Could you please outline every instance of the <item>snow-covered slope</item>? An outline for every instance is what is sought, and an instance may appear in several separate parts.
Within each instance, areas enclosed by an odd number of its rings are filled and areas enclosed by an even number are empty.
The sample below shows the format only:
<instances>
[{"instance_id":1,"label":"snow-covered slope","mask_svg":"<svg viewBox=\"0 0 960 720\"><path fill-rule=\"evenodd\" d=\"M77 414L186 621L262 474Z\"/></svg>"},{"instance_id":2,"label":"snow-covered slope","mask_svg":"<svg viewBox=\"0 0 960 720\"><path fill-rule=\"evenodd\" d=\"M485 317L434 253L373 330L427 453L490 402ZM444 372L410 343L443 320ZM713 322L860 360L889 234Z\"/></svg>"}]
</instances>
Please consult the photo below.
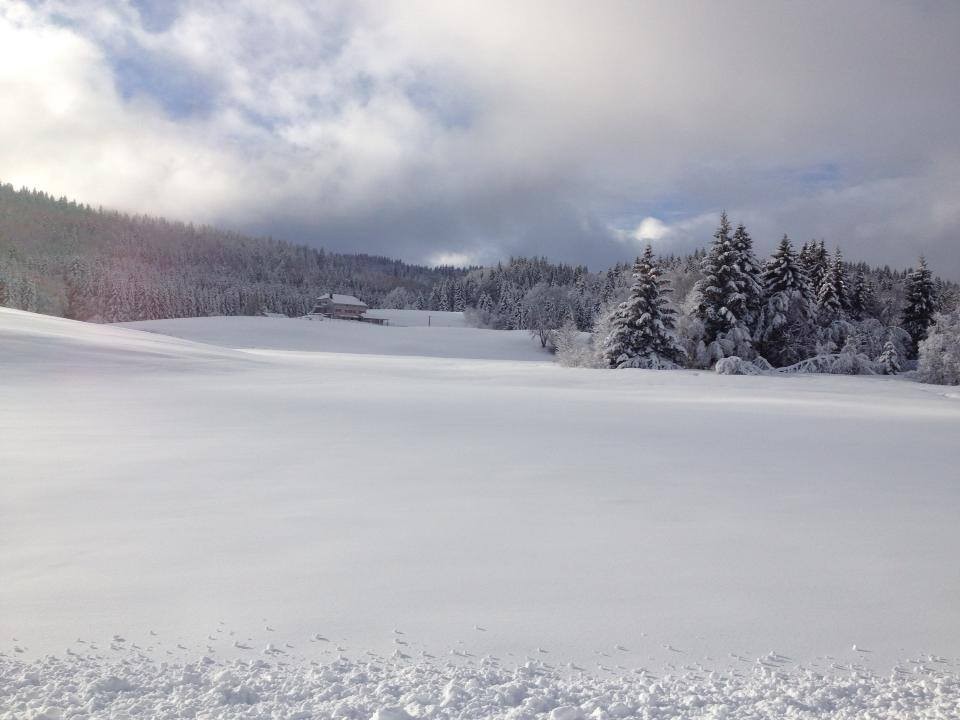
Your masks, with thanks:
<instances>
[{"instance_id":1,"label":"snow-covered slope","mask_svg":"<svg viewBox=\"0 0 960 720\"><path fill-rule=\"evenodd\" d=\"M390 325L382 326L346 320L295 319L271 317L218 317L144 321L121 324L126 327L169 335L230 348L306 351L455 358L547 361L551 356L525 331L508 332L471 328L464 325L462 313L391 310L372 311L371 315L389 319Z\"/></svg>"},{"instance_id":2,"label":"snow-covered slope","mask_svg":"<svg viewBox=\"0 0 960 720\"><path fill-rule=\"evenodd\" d=\"M194 337L212 345L0 309L0 653L0 690L40 711L45 684L31 685L23 677L51 678L76 688L103 678L96 703L118 709L155 690L163 672L189 678L203 704L278 696L329 717L338 697L356 718L400 704L403 692L442 698L452 680L447 717L506 716L513 704L536 696L530 718L573 703L589 714L588 693L650 712L708 697L690 716L707 716L727 694L730 718L767 693L768 709L835 702L860 711L878 702L905 718L958 699L955 658L960 654L960 577L955 570L960 518L960 402L914 383L883 378L815 377L723 377L708 373L574 370L543 362L279 351L280 338L257 336L269 318L244 327L238 344L232 319L211 319ZM897 661L909 674L886 681L832 680L826 683L777 675L799 664L831 676L854 665L886 675ZM488 653L504 668L471 681L471 671L427 670L448 660L467 667ZM246 664L221 677L219 663L237 659L295 663L273 673ZM31 668L24 660L69 649L65 663ZM331 661L341 652L351 660L324 670L296 669L298 661ZM609 684L620 675L643 666L661 678ZM697 669L746 672L712 686ZM567 679L566 662L589 670L601 680ZM113 663L143 653L172 667ZM512 670L530 657L544 680ZM366 668L367 651L396 659ZM139 716L160 717L159 705L140 703ZM249 717L271 717L271 708L253 703ZM218 341L229 347L275 348L255 353L212 347ZM200 654L211 661L194 669L182 666Z\"/></svg>"},{"instance_id":3,"label":"snow-covered slope","mask_svg":"<svg viewBox=\"0 0 960 720\"><path fill-rule=\"evenodd\" d=\"M98 325L0 307L0 348L3 370L14 373L49 371L53 373L95 371L104 372L116 365L123 365L130 369L146 371L166 366L188 365L224 368L229 361L249 362L250 358L226 349L144 332L133 331L116 325Z\"/></svg>"}]
</instances>

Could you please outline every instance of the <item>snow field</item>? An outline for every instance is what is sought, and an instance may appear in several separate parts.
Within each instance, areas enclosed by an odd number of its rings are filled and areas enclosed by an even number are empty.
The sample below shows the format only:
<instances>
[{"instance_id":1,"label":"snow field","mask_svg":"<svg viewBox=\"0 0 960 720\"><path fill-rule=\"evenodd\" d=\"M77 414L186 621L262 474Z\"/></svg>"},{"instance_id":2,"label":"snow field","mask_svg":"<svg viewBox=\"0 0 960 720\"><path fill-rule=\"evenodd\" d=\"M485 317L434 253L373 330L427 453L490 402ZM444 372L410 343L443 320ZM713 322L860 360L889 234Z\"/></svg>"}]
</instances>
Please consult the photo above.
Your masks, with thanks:
<instances>
[{"instance_id":1,"label":"snow field","mask_svg":"<svg viewBox=\"0 0 960 720\"><path fill-rule=\"evenodd\" d=\"M382 326L346 320L258 317L223 317L144 321L118 324L125 327L173 336L189 340L231 348L344 353L488 360L515 360L550 361L550 355L525 331L483 330L466 326L462 313L406 310L373 310L371 316L388 318L390 325Z\"/></svg>"},{"instance_id":2,"label":"snow field","mask_svg":"<svg viewBox=\"0 0 960 720\"><path fill-rule=\"evenodd\" d=\"M0 717L56 717L172 717L391 717L512 717L781 717L956 717L960 579L955 570L960 534L957 476L960 403L942 389L889 378L720 376L713 373L575 370L520 359L541 357L535 340L520 352L508 335L461 328L409 328L255 318L242 328L230 318L158 322L187 340L0 309ZM392 355L318 351L354 328L386 332L423 331ZM477 334L466 352L486 346L487 359L459 357L454 331ZM444 689L452 680L456 699L443 706ZM503 688L522 681L520 701Z\"/></svg>"}]
</instances>

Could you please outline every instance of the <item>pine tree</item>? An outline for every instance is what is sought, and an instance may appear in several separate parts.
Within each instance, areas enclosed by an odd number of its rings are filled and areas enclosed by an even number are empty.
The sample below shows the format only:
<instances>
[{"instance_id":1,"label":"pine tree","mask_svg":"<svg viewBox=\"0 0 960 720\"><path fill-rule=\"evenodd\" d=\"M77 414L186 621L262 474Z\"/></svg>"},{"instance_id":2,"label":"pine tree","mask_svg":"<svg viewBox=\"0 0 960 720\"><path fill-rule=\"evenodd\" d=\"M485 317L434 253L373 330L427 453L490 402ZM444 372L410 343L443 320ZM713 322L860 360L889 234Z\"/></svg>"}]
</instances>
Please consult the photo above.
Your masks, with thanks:
<instances>
[{"instance_id":1,"label":"pine tree","mask_svg":"<svg viewBox=\"0 0 960 720\"><path fill-rule=\"evenodd\" d=\"M842 252L838 246L834 255L834 260L830 272L831 281L833 282L838 301L842 310L849 309L849 295L846 283L845 272Z\"/></svg>"},{"instance_id":2,"label":"pine tree","mask_svg":"<svg viewBox=\"0 0 960 720\"><path fill-rule=\"evenodd\" d=\"M919 260L919 267L911 272L906 279L906 304L902 312L901 325L909 334L913 342L912 352L916 353L916 347L926 336L929 327L932 323L936 309L936 301L932 276L927 266L925 258L921 256Z\"/></svg>"},{"instance_id":3,"label":"pine tree","mask_svg":"<svg viewBox=\"0 0 960 720\"><path fill-rule=\"evenodd\" d=\"M870 303L869 290L864 274L862 270L858 270L855 278L853 290L849 297L849 308L851 316L857 320L862 320L867 314Z\"/></svg>"},{"instance_id":4,"label":"pine tree","mask_svg":"<svg viewBox=\"0 0 960 720\"><path fill-rule=\"evenodd\" d=\"M824 242L812 240L804 244L799 256L800 262L805 272L811 287L818 291L829 268L829 259Z\"/></svg>"},{"instance_id":5,"label":"pine tree","mask_svg":"<svg viewBox=\"0 0 960 720\"><path fill-rule=\"evenodd\" d=\"M776 251L767 263L763 276L765 301L758 327L758 349L761 355L773 365L789 365L807 357L811 345L813 304L806 275L788 237L784 235Z\"/></svg>"},{"instance_id":6,"label":"pine tree","mask_svg":"<svg viewBox=\"0 0 960 720\"><path fill-rule=\"evenodd\" d=\"M493 311L493 300L487 292L482 292L478 300L477 309L482 313L487 314Z\"/></svg>"},{"instance_id":7,"label":"pine tree","mask_svg":"<svg viewBox=\"0 0 960 720\"><path fill-rule=\"evenodd\" d=\"M455 282L453 290L453 294L452 309L455 311L462 312L466 306L463 287L460 282Z\"/></svg>"},{"instance_id":8,"label":"pine tree","mask_svg":"<svg viewBox=\"0 0 960 720\"><path fill-rule=\"evenodd\" d=\"M713 245L702 263L703 279L698 285L700 293L700 302L696 311L697 315L704 323L706 344L712 343L746 320L745 296L742 291L745 282L741 271L739 254L730 235L731 227L725 212L721 216L720 224L715 232Z\"/></svg>"},{"instance_id":9,"label":"pine tree","mask_svg":"<svg viewBox=\"0 0 960 720\"><path fill-rule=\"evenodd\" d=\"M604 342L604 356L609 365L613 368L670 366L681 361L682 353L669 332L674 328L673 316L675 312L668 307L665 295L669 290L654 259L652 248L648 245L643 254L633 266L633 282L628 299L618 307L612 320L612 330Z\"/></svg>"},{"instance_id":10,"label":"pine tree","mask_svg":"<svg viewBox=\"0 0 960 720\"><path fill-rule=\"evenodd\" d=\"M745 324L753 334L759 319L763 298L762 271L754 253L752 239L742 222L737 228L733 237L733 247L737 254L737 260L741 277L739 284L743 299L736 304L735 314L743 318Z\"/></svg>"},{"instance_id":11,"label":"pine tree","mask_svg":"<svg viewBox=\"0 0 960 720\"><path fill-rule=\"evenodd\" d=\"M843 297L845 293L845 286L843 278L842 257L838 248L833 264L829 266L822 278L818 289L817 302L822 321L829 322L839 318L843 310Z\"/></svg>"}]
</instances>

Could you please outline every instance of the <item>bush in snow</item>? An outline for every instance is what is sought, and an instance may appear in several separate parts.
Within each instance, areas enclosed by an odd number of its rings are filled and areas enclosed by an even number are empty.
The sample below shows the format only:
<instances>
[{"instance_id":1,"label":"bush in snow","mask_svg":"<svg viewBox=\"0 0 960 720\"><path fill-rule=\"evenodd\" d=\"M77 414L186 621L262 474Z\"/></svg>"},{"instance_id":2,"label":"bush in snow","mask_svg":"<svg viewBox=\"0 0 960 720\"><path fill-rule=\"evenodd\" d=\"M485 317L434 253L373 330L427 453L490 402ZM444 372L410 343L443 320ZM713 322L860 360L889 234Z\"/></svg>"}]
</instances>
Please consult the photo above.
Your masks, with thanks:
<instances>
[{"instance_id":1,"label":"bush in snow","mask_svg":"<svg viewBox=\"0 0 960 720\"><path fill-rule=\"evenodd\" d=\"M926 338L919 345L918 378L923 382L947 385L960 385L960 309L950 313L938 315Z\"/></svg>"},{"instance_id":2,"label":"bush in snow","mask_svg":"<svg viewBox=\"0 0 960 720\"><path fill-rule=\"evenodd\" d=\"M765 371L752 361L748 361L736 356L722 358L716 362L715 370L718 374L725 375L757 375Z\"/></svg>"},{"instance_id":3,"label":"bush in snow","mask_svg":"<svg viewBox=\"0 0 960 720\"><path fill-rule=\"evenodd\" d=\"M578 330L575 322L571 318L561 327L553 332L549 343L554 348L559 364L566 367L597 368L607 367L601 353L597 351L592 342L592 336Z\"/></svg>"},{"instance_id":4,"label":"bush in snow","mask_svg":"<svg viewBox=\"0 0 960 720\"><path fill-rule=\"evenodd\" d=\"M842 352L840 353L820 354L783 368L779 368L778 372L791 374L796 373L814 373L860 375L872 375L877 374L876 364L866 354Z\"/></svg>"},{"instance_id":5,"label":"bush in snow","mask_svg":"<svg viewBox=\"0 0 960 720\"><path fill-rule=\"evenodd\" d=\"M900 355L892 341L888 340L885 344L883 350L878 359L877 363L882 374L891 375L899 373L901 369L900 360Z\"/></svg>"},{"instance_id":6,"label":"bush in snow","mask_svg":"<svg viewBox=\"0 0 960 720\"><path fill-rule=\"evenodd\" d=\"M839 330L835 339L844 338L840 344L843 352L861 353L873 359L879 359L886 347L887 343L891 344L900 358L906 357L911 343L910 335L900 327L889 327L874 318L870 318L859 322L844 322L836 323L831 327Z\"/></svg>"}]
</instances>

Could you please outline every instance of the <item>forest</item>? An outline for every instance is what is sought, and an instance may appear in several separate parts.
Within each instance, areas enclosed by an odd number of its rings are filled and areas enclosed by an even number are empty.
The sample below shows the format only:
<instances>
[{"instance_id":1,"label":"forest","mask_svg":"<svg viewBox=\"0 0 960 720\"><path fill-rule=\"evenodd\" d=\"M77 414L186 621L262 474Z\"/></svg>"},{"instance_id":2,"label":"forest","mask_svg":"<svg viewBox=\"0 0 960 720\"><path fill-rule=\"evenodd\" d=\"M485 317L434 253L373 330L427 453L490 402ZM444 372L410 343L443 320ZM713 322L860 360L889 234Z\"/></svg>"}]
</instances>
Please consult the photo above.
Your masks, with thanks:
<instances>
[{"instance_id":1,"label":"forest","mask_svg":"<svg viewBox=\"0 0 960 720\"><path fill-rule=\"evenodd\" d=\"M733 225L724 213L708 247L686 255L655 256L651 247L633 263L621 263L600 272L539 257L515 257L494 266L466 268L419 266L381 256L336 253L270 238L257 238L213 228L94 208L31 189L0 185L0 305L95 322L108 322L219 315L255 315L273 312L293 317L308 314L318 294L329 291L355 294L372 307L464 312L479 327L530 331L566 365L594 367L717 367L720 372L804 371L854 373L894 373L913 368L928 331L941 356L952 351L960 286L935 276L920 257L916 268L896 269L845 259L839 246L829 250L823 240L809 240L798 247L785 235L769 259L758 259L747 227ZM924 373L937 381L955 382L952 355L941 369Z\"/></svg>"},{"instance_id":2,"label":"forest","mask_svg":"<svg viewBox=\"0 0 960 720\"><path fill-rule=\"evenodd\" d=\"M0 185L0 305L82 320L106 322L217 315L254 315L269 311L298 316L309 312L318 294L329 290L358 295L377 308L395 288L424 295L443 280L459 278L467 271L455 268L418 266L381 256L335 253L269 238L257 238L213 228L93 208L31 189L16 190L10 185Z\"/></svg>"}]
</instances>

